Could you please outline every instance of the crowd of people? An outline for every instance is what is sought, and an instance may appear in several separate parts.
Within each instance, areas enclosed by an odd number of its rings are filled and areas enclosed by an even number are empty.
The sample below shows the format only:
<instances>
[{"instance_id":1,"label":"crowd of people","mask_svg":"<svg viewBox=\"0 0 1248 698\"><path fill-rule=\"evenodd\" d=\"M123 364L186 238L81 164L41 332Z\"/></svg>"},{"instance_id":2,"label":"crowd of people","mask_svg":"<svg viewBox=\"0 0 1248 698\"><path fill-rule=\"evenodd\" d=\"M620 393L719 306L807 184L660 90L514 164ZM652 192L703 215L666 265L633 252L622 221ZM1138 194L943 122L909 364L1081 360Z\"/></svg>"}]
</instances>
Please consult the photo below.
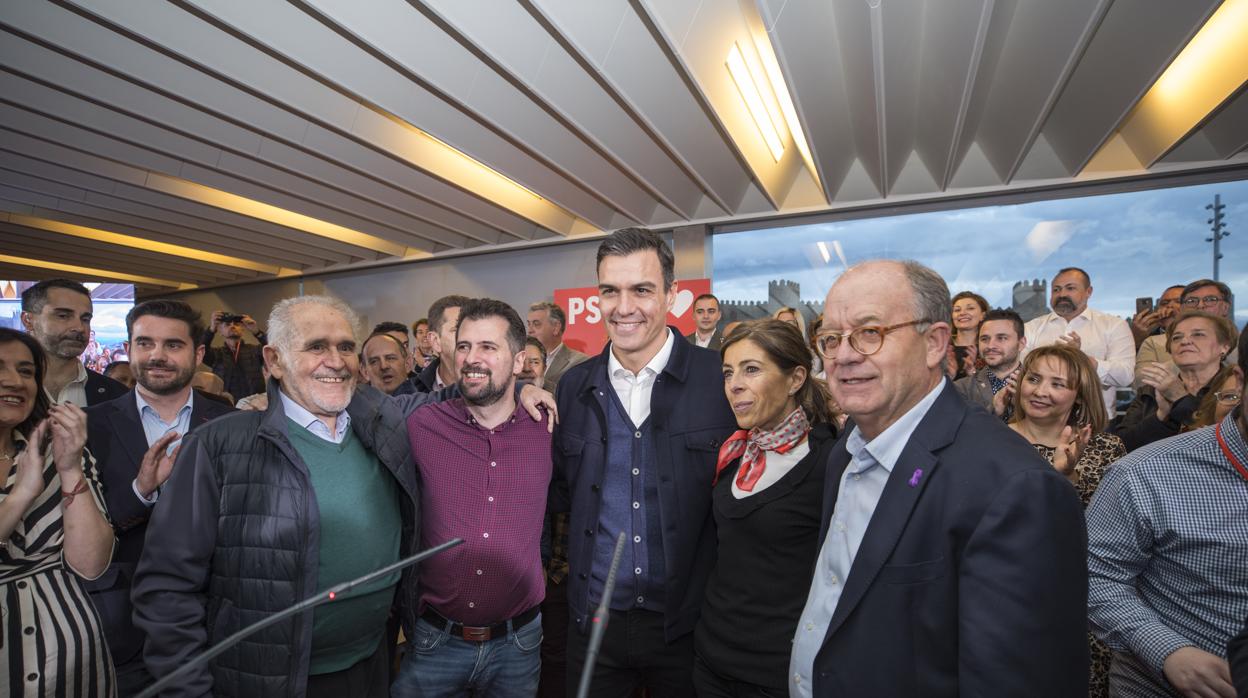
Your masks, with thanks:
<instances>
[{"instance_id":1,"label":"crowd of people","mask_svg":"<svg viewBox=\"0 0 1248 698\"><path fill-rule=\"evenodd\" d=\"M1093 280L1078 267L1059 269L1051 284L1051 312L1028 321L968 290L952 294L941 276L915 261L864 261L835 279L822 315L809 324L791 307L764 319L724 325L715 295L694 299L695 331L684 337L665 322L675 297L673 252L654 232L623 228L602 240L596 258L600 306L610 343L594 357L564 345L564 309L541 300L520 311L499 300L448 294L416 322L385 321L363 335L350 305L329 296L299 296L275 304L264 328L250 315L222 310L204 318L183 301L160 299L137 303L127 317L127 363L107 367L128 387L82 364L92 318L89 292L73 280L44 280L22 294L24 332L0 328L0 680L12 696L131 696L176 673L161 696L571 696L588 670L592 696L1248 696L1248 425L1242 402L1248 355L1231 317L1230 288L1209 278L1172 286L1129 321L1089 307ZM463 543L260 630L200 663L204 651L314 594L458 537ZM1124 410L1115 404L1118 390L1135 391ZM596 654L588 646L595 626L603 633Z\"/></svg>"}]
</instances>

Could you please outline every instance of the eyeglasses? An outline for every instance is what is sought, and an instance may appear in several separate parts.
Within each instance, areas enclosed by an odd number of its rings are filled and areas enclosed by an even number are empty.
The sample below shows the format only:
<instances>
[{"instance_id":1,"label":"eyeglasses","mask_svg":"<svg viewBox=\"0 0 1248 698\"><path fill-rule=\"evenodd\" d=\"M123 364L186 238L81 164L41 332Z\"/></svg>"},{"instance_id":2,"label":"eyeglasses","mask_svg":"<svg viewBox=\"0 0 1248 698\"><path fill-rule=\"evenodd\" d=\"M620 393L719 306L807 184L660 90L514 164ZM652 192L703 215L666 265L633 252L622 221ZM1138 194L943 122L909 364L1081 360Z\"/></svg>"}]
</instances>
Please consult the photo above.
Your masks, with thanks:
<instances>
[{"instance_id":1,"label":"eyeglasses","mask_svg":"<svg viewBox=\"0 0 1248 698\"><path fill-rule=\"evenodd\" d=\"M886 335L899 329L910 326L929 323L925 318L888 326L880 326L876 325L859 327L847 332L823 332L816 336L816 348L824 359L833 360L843 337L848 337L849 346L855 351L865 356L873 355L881 349Z\"/></svg>"},{"instance_id":2,"label":"eyeglasses","mask_svg":"<svg viewBox=\"0 0 1248 698\"><path fill-rule=\"evenodd\" d=\"M1182 305L1182 301L1178 298L1171 298L1167 299L1160 299L1158 303L1158 307L1161 307L1173 305L1177 306Z\"/></svg>"},{"instance_id":3,"label":"eyeglasses","mask_svg":"<svg viewBox=\"0 0 1248 698\"><path fill-rule=\"evenodd\" d=\"M1182 304L1188 307L1211 306L1226 300L1220 296L1205 296L1203 297L1188 297L1182 300Z\"/></svg>"},{"instance_id":4,"label":"eyeglasses","mask_svg":"<svg viewBox=\"0 0 1248 698\"><path fill-rule=\"evenodd\" d=\"M1242 391L1227 390L1225 391L1214 392L1214 396L1218 403L1226 405L1236 405L1240 403L1242 399Z\"/></svg>"}]
</instances>

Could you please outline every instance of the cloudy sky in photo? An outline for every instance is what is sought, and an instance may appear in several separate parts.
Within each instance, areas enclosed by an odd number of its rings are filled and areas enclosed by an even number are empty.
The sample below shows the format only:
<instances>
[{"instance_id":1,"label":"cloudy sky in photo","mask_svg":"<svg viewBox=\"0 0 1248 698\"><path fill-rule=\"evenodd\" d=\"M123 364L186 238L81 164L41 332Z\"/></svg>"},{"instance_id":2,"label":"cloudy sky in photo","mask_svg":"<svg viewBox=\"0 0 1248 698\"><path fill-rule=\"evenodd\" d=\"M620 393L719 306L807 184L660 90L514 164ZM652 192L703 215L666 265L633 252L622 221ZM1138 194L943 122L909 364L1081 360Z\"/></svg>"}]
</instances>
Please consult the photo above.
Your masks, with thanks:
<instances>
[{"instance_id":1,"label":"cloudy sky in photo","mask_svg":"<svg viewBox=\"0 0 1248 698\"><path fill-rule=\"evenodd\" d=\"M1063 266L1080 266L1090 273L1094 287L1091 307L1124 316L1133 314L1137 296L1157 296L1168 286L1212 276L1212 244L1204 241L1210 234L1208 204L1220 193L1230 237L1223 240L1220 279L1229 284L1237 297L1236 318L1241 327L1248 319L1248 181L1226 183L920 214L847 222L823 223L714 236L714 291L722 300L765 301L769 280L786 279L800 283L803 300L821 301L844 267L838 251L849 264L872 258L912 258L932 267L946 278L953 293L968 289L985 296L994 307L1011 305L1013 285L1020 280L1049 279Z\"/></svg>"}]
</instances>

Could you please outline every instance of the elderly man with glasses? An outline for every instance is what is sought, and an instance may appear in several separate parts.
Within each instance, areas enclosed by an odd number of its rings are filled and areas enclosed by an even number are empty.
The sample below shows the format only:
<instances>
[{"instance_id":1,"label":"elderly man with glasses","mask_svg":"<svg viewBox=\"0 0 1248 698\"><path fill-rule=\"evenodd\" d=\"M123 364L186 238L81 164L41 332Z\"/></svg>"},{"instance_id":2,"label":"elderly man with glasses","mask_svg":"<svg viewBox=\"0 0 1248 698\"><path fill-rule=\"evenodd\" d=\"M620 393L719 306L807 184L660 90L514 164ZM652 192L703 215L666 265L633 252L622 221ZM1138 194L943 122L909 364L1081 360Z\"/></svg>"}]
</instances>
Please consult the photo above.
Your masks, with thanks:
<instances>
[{"instance_id":1,"label":"elderly man with glasses","mask_svg":"<svg viewBox=\"0 0 1248 698\"><path fill-rule=\"evenodd\" d=\"M916 262L876 261L854 266L839 278L828 295L817 346L824 359L831 394L852 420L852 429L828 461L819 553L807 600L794 640L790 669L790 696L958 696L962 695L1071 696L1088 690L1085 536L1081 502L1068 481L989 412L971 408L942 373L950 334L950 295L941 276Z\"/></svg>"}]
</instances>

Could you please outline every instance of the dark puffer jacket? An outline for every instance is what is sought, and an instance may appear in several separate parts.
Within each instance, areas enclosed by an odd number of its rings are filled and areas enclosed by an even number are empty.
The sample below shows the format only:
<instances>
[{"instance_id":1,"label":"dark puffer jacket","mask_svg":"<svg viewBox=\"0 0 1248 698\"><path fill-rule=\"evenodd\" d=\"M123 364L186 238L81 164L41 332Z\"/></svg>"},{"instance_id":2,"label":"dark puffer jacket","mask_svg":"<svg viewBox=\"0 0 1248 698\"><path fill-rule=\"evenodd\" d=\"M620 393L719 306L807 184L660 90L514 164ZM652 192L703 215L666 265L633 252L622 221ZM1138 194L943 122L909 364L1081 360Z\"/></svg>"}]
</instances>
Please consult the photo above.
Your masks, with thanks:
<instances>
[{"instance_id":1,"label":"dark puffer jacket","mask_svg":"<svg viewBox=\"0 0 1248 698\"><path fill-rule=\"evenodd\" d=\"M186 437L171 476L152 515L133 590L136 625L147 634L144 662L155 677L163 677L231 634L292 605L316 591L319 555L319 511L306 466L291 443L276 383L270 383L267 412L239 412L217 420ZM162 696L262 696L266 698L303 697L311 653L311 611L253 634L168 690ZM420 394L394 400L367 386L360 386L348 408L353 432L394 477L401 490L401 555L413 554L418 544L419 501L418 482L405 429L405 416L418 405L442 396ZM406 613L415 613L416 573L409 567L399 584Z\"/></svg>"}]
</instances>

